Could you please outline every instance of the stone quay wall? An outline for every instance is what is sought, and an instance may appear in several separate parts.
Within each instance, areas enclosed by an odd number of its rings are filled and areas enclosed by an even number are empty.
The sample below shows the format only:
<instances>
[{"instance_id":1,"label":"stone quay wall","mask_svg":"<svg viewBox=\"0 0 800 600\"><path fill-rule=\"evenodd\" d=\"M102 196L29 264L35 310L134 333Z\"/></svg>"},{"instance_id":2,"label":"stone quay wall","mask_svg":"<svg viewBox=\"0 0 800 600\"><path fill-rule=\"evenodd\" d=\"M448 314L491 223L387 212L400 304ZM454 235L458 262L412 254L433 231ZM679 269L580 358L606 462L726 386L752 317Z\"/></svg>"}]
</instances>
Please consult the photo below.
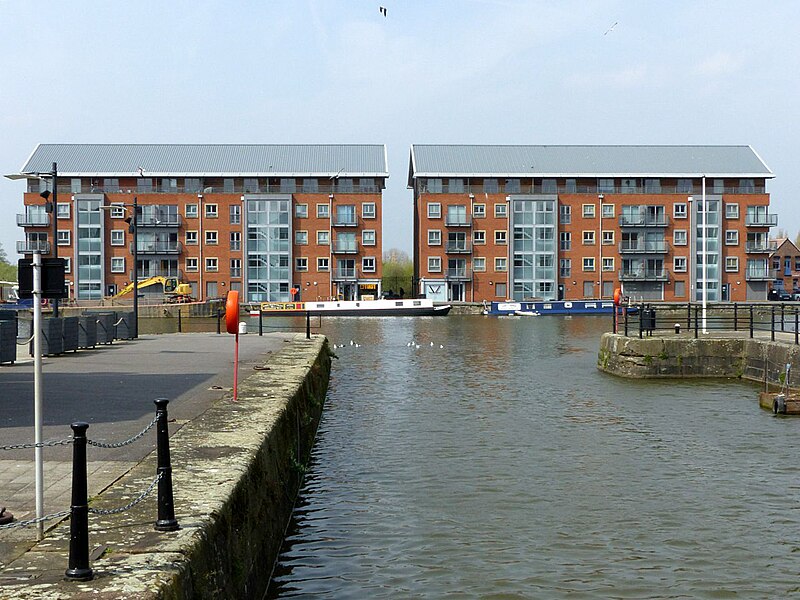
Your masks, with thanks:
<instances>
[{"instance_id":1,"label":"stone quay wall","mask_svg":"<svg viewBox=\"0 0 800 600\"><path fill-rule=\"evenodd\" d=\"M70 534L68 521L63 522L24 555L2 570L0 598L123 599L261 598L266 590L286 530L315 436L328 386L332 355L324 336L289 335L285 347L271 356L241 383L236 404L228 396L170 436L175 513L181 528L174 532L154 532L156 513L155 493L123 514L104 516L90 515L89 543L94 579L84 583L64 581ZM153 480L157 464L155 451L90 502L92 508L107 509L125 505Z\"/></svg>"},{"instance_id":2,"label":"stone quay wall","mask_svg":"<svg viewBox=\"0 0 800 600\"><path fill-rule=\"evenodd\" d=\"M766 381L772 385L781 385L785 364L791 364L792 373L800 373L800 346L784 342L760 338L751 339L744 334L738 337L703 337L697 338L684 336L662 337L657 336L640 338L607 333L601 337L597 366L599 370L619 376L633 378L677 378L700 377L740 378L758 382Z\"/></svg>"}]
</instances>

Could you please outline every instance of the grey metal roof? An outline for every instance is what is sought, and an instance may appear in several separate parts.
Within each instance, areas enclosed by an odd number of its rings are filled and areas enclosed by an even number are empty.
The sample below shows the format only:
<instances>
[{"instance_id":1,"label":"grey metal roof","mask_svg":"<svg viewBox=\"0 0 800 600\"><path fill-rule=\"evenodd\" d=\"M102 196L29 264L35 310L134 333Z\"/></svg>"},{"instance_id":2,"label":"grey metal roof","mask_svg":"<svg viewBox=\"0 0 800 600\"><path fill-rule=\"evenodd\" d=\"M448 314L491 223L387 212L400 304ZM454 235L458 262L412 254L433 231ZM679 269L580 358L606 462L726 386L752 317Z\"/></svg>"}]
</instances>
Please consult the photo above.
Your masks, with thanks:
<instances>
[{"instance_id":1,"label":"grey metal roof","mask_svg":"<svg viewBox=\"0 0 800 600\"><path fill-rule=\"evenodd\" d=\"M516 145L412 145L409 172L409 183L416 177L458 176L463 177L475 176L514 177L548 176L669 177L727 176L734 177L774 177L773 173L750 146L698 146L610 145L606 146Z\"/></svg>"},{"instance_id":2,"label":"grey metal roof","mask_svg":"<svg viewBox=\"0 0 800 600\"><path fill-rule=\"evenodd\" d=\"M65 176L125 176L138 175L141 167L145 176L175 175L180 176L242 176L246 175L275 176L311 175L322 176L356 176L389 177L385 145L279 145L197 144L39 144L21 169L19 173L43 173L51 171L53 162L57 163L59 174Z\"/></svg>"}]
</instances>

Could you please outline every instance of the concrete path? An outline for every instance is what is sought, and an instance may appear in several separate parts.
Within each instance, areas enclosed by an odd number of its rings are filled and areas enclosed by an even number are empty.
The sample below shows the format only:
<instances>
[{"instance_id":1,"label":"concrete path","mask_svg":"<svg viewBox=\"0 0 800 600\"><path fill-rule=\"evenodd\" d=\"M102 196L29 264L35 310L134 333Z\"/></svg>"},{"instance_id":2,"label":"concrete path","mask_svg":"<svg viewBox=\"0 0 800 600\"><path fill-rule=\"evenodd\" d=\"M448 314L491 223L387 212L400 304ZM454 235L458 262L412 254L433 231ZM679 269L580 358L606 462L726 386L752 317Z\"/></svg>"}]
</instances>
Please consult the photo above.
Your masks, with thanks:
<instances>
[{"instance_id":1,"label":"concrete path","mask_svg":"<svg viewBox=\"0 0 800 600\"><path fill-rule=\"evenodd\" d=\"M214 333L143 335L138 340L116 341L112 344L43 359L43 400L44 440L62 440L72 437L70 423L81 420L91 423L87 433L90 439L111 442L126 440L145 428L155 416L154 398L169 398L170 434L204 412L215 400L232 396L234 336ZM33 442L34 412L33 361L22 347L17 364L0 366L0 447ZM19 521L35 517L34 449L0 451L0 507L5 506ZM121 476L155 448L155 429L133 444L117 449L89 448L89 495L96 495ZM69 509L71 482L71 445L44 448L44 513L48 514ZM294 334L270 333L260 337L256 334L240 335L240 382L266 362L269 354L281 348ZM37 536L34 527L0 529L0 566L7 564L33 544ZM48 521L45 528L54 526L57 521Z\"/></svg>"}]
</instances>

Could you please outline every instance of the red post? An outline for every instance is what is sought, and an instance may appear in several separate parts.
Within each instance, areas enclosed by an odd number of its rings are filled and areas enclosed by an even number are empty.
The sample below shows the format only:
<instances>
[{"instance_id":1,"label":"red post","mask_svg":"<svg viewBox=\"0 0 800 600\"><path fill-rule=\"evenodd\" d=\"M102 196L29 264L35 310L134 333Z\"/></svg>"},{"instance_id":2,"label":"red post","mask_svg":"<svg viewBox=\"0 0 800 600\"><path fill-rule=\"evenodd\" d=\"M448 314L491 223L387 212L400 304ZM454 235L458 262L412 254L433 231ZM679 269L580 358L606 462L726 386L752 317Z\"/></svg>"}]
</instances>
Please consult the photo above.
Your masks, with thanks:
<instances>
[{"instance_id":1,"label":"red post","mask_svg":"<svg viewBox=\"0 0 800 600\"><path fill-rule=\"evenodd\" d=\"M238 402L238 366L239 344L239 335L237 330L235 337L234 367L233 390L233 402Z\"/></svg>"}]
</instances>

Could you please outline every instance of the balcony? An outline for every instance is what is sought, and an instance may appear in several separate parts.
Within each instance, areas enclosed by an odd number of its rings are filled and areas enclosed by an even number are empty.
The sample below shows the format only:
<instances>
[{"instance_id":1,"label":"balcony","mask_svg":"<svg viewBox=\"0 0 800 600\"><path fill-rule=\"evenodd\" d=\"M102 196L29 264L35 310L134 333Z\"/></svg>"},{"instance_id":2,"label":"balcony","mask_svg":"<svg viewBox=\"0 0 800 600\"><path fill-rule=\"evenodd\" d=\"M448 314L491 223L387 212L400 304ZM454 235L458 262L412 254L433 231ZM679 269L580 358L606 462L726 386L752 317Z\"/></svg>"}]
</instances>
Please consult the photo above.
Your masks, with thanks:
<instances>
[{"instance_id":1,"label":"balcony","mask_svg":"<svg viewBox=\"0 0 800 600\"><path fill-rule=\"evenodd\" d=\"M469 254L472 252L470 243L465 241L448 241L446 244L446 253L451 254Z\"/></svg>"},{"instance_id":2,"label":"balcony","mask_svg":"<svg viewBox=\"0 0 800 600\"><path fill-rule=\"evenodd\" d=\"M333 281L353 281L357 280L357 272L355 268L336 268L333 273Z\"/></svg>"},{"instance_id":3,"label":"balcony","mask_svg":"<svg viewBox=\"0 0 800 600\"><path fill-rule=\"evenodd\" d=\"M137 251L138 255L151 255L174 254L180 254L182 250L182 246L180 242L170 241L160 241L148 242L139 240L137 246ZM130 252L133 253L134 248L132 243L130 246Z\"/></svg>"},{"instance_id":4,"label":"balcony","mask_svg":"<svg viewBox=\"0 0 800 600\"><path fill-rule=\"evenodd\" d=\"M621 215L619 218L619 223L620 227L657 227L661 228L669 226L669 218L665 215Z\"/></svg>"},{"instance_id":5,"label":"balcony","mask_svg":"<svg viewBox=\"0 0 800 600\"><path fill-rule=\"evenodd\" d=\"M169 278L176 278L183 281L183 271L180 269L168 269L154 268L150 269L146 268L140 268L138 274L138 279L141 281L153 277L159 276ZM134 279L134 271L129 271L129 279Z\"/></svg>"},{"instance_id":6,"label":"balcony","mask_svg":"<svg viewBox=\"0 0 800 600\"><path fill-rule=\"evenodd\" d=\"M619 281L667 281L669 277L669 274L667 270L662 268L663 269L623 270L625 269L619 271Z\"/></svg>"},{"instance_id":7,"label":"balcony","mask_svg":"<svg viewBox=\"0 0 800 600\"><path fill-rule=\"evenodd\" d=\"M178 228L182 225L181 215L177 214L169 214L156 217L155 215L140 216L137 220L137 227L142 228Z\"/></svg>"},{"instance_id":8,"label":"balcony","mask_svg":"<svg viewBox=\"0 0 800 600\"><path fill-rule=\"evenodd\" d=\"M333 225L336 227L358 227L357 218L353 215L336 215L333 220Z\"/></svg>"},{"instance_id":9,"label":"balcony","mask_svg":"<svg viewBox=\"0 0 800 600\"><path fill-rule=\"evenodd\" d=\"M760 268L747 268L745 272L745 279L748 281L770 281L773 279L773 275L774 271L765 267Z\"/></svg>"},{"instance_id":10,"label":"balcony","mask_svg":"<svg viewBox=\"0 0 800 600\"><path fill-rule=\"evenodd\" d=\"M771 253L773 249L766 239L765 241L746 241L745 248L747 253Z\"/></svg>"},{"instance_id":11,"label":"balcony","mask_svg":"<svg viewBox=\"0 0 800 600\"><path fill-rule=\"evenodd\" d=\"M36 252L39 252L43 254L50 254L50 243L45 240L40 241L34 240L27 240L25 241L18 241L16 245L17 253L24 254L32 254Z\"/></svg>"},{"instance_id":12,"label":"balcony","mask_svg":"<svg viewBox=\"0 0 800 600\"><path fill-rule=\"evenodd\" d=\"M745 221L746 226L763 227L772 227L777 226L778 218L778 214L746 214Z\"/></svg>"},{"instance_id":13,"label":"balcony","mask_svg":"<svg viewBox=\"0 0 800 600\"><path fill-rule=\"evenodd\" d=\"M446 226L451 227L471 227L471 217L462 215L451 215L447 214L445 218L445 222Z\"/></svg>"},{"instance_id":14,"label":"balcony","mask_svg":"<svg viewBox=\"0 0 800 600\"><path fill-rule=\"evenodd\" d=\"M350 240L340 240L338 239L334 241L332 249L333 253L338 254L356 254L358 251L358 246L357 242Z\"/></svg>"},{"instance_id":15,"label":"balcony","mask_svg":"<svg viewBox=\"0 0 800 600\"><path fill-rule=\"evenodd\" d=\"M472 278L472 273L465 267L461 268L448 268L445 273L446 280L451 281L470 281Z\"/></svg>"},{"instance_id":16,"label":"balcony","mask_svg":"<svg viewBox=\"0 0 800 600\"><path fill-rule=\"evenodd\" d=\"M25 214L17 214L16 218L17 226L24 227L46 227L50 225L50 215L46 213L27 213Z\"/></svg>"},{"instance_id":17,"label":"balcony","mask_svg":"<svg viewBox=\"0 0 800 600\"><path fill-rule=\"evenodd\" d=\"M665 241L625 241L620 243L619 250L620 254L665 254L669 252L669 244Z\"/></svg>"}]
</instances>

